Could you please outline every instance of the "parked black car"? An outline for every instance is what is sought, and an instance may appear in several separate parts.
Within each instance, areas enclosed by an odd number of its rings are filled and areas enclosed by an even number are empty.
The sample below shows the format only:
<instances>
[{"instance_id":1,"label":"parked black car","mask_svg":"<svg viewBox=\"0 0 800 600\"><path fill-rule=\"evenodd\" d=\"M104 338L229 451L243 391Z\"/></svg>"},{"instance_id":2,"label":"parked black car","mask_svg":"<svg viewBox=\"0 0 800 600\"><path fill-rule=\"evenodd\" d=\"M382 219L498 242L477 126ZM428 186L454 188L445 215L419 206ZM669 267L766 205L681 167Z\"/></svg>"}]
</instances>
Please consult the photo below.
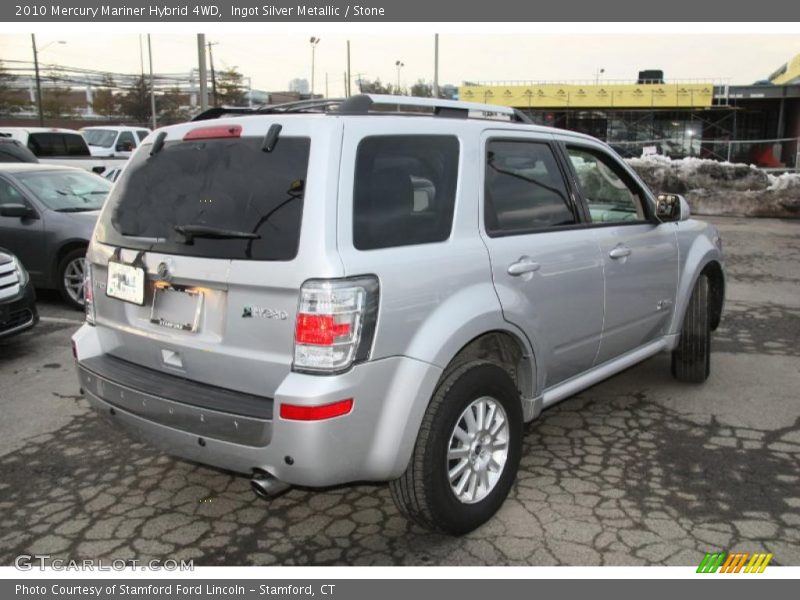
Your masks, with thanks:
<instances>
[{"instance_id":1,"label":"parked black car","mask_svg":"<svg viewBox=\"0 0 800 600\"><path fill-rule=\"evenodd\" d=\"M0 339L30 329L38 322L39 318L36 307L34 287L26 270L15 256L0 247Z\"/></svg>"},{"instance_id":2,"label":"parked black car","mask_svg":"<svg viewBox=\"0 0 800 600\"><path fill-rule=\"evenodd\" d=\"M18 141L10 138L0 137L0 162L21 163L39 163L38 158L26 147Z\"/></svg>"}]
</instances>

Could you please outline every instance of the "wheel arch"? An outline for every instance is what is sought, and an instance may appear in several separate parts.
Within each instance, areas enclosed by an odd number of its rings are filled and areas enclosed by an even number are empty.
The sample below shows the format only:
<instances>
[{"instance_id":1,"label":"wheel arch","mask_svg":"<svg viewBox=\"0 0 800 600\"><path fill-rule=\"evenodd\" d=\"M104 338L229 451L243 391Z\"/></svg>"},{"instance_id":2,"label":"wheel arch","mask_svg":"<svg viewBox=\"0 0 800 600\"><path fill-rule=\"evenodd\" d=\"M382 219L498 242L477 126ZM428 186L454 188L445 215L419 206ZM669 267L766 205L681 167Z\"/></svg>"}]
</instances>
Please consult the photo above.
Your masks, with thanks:
<instances>
[{"instance_id":1,"label":"wheel arch","mask_svg":"<svg viewBox=\"0 0 800 600\"><path fill-rule=\"evenodd\" d=\"M721 253L708 237L700 236L690 248L684 261L676 295L675 309L669 333L676 334L680 333L683 323L687 306L693 290L700 275L704 274L708 276L710 287L710 294L709 298L712 312L711 326L712 330L717 328L720 322L724 304L725 286L725 277Z\"/></svg>"}]
</instances>

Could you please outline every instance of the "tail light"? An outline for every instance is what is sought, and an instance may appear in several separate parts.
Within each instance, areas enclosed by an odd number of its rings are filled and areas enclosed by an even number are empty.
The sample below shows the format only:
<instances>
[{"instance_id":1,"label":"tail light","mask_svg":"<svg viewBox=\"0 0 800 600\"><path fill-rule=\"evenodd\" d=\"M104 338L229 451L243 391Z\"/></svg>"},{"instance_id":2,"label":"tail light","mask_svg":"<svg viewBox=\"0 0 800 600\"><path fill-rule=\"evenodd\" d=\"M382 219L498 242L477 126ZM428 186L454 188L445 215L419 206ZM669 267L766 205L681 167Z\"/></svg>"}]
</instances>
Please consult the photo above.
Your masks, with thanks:
<instances>
[{"instance_id":1,"label":"tail light","mask_svg":"<svg viewBox=\"0 0 800 600\"><path fill-rule=\"evenodd\" d=\"M337 280L309 280L302 286L295 326L294 360L293 367L294 371L331 374L345 371L354 364L368 359L372 344L377 316L379 288L377 278L368 276Z\"/></svg>"},{"instance_id":2,"label":"tail light","mask_svg":"<svg viewBox=\"0 0 800 600\"><path fill-rule=\"evenodd\" d=\"M93 300L93 288L92 265L87 261L85 262L84 281L84 303L86 322L91 325L95 325L95 306Z\"/></svg>"}]
</instances>

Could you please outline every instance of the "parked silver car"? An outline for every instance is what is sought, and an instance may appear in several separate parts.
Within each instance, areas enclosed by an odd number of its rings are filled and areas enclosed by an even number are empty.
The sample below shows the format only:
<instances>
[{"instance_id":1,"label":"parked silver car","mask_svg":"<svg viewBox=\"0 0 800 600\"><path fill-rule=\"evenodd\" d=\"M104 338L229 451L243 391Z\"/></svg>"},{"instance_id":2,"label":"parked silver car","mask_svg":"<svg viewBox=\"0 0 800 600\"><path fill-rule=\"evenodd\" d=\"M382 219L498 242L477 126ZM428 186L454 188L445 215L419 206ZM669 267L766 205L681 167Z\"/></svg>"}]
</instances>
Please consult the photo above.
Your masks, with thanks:
<instances>
[{"instance_id":1,"label":"parked silver car","mask_svg":"<svg viewBox=\"0 0 800 600\"><path fill-rule=\"evenodd\" d=\"M654 195L607 145L584 135L531 125L513 109L440 100L358 95L345 101L308 102L261 109L212 109L193 122L161 129L133 156L105 205L88 253L87 322L74 337L80 384L90 402L113 421L173 454L252 476L253 489L267 497L291 485L326 486L359 480L388 481L401 512L426 527L456 534L474 529L497 512L514 482L522 447L522 427L548 406L660 352L670 352L676 378L701 383L709 375L710 333L720 322L724 285L721 242L714 227L691 218L683 197Z\"/></svg>"},{"instance_id":2,"label":"parked silver car","mask_svg":"<svg viewBox=\"0 0 800 600\"><path fill-rule=\"evenodd\" d=\"M77 308L83 308L84 256L99 213L112 184L101 177L77 168L40 164L8 164L0 164L0 244L15 254L30 274L31 280L36 287L57 289L68 303Z\"/></svg>"}]
</instances>

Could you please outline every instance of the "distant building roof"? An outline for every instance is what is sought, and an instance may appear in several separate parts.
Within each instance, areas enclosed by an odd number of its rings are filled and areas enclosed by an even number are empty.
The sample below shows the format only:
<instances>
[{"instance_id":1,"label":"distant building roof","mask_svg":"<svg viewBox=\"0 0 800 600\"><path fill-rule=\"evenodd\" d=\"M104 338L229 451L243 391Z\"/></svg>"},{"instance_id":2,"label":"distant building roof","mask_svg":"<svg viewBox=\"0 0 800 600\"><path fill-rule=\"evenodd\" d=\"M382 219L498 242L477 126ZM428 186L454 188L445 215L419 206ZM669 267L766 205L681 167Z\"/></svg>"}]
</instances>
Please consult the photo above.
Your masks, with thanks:
<instances>
[{"instance_id":1,"label":"distant building roof","mask_svg":"<svg viewBox=\"0 0 800 600\"><path fill-rule=\"evenodd\" d=\"M800 54L798 54L788 62L783 65L769 76L769 81L775 84L779 85L800 83Z\"/></svg>"}]
</instances>

